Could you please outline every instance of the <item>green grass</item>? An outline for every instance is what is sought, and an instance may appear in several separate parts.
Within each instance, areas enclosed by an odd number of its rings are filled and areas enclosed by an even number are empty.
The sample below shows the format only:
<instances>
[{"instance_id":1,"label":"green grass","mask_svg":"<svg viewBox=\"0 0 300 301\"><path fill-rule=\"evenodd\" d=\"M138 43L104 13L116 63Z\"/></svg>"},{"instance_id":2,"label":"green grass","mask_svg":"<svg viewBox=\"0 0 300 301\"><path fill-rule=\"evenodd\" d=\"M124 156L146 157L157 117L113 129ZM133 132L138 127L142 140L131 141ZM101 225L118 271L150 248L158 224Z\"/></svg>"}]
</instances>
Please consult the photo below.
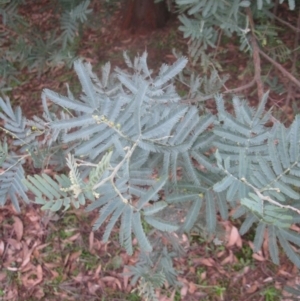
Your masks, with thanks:
<instances>
[{"instance_id":1,"label":"green grass","mask_svg":"<svg viewBox=\"0 0 300 301\"><path fill-rule=\"evenodd\" d=\"M238 271L242 269L247 266L253 267L254 265L254 261L252 257L253 252L250 246L244 245L240 250L235 253L236 258L238 259L238 263L234 264L233 266L234 270Z\"/></svg>"},{"instance_id":2,"label":"green grass","mask_svg":"<svg viewBox=\"0 0 300 301\"><path fill-rule=\"evenodd\" d=\"M270 287L272 286L265 288L260 294L260 295L265 297L264 301L278 301L280 300L281 292L277 289L274 287Z\"/></svg>"},{"instance_id":3,"label":"green grass","mask_svg":"<svg viewBox=\"0 0 300 301\"><path fill-rule=\"evenodd\" d=\"M127 295L124 295L124 293L119 293L111 289L107 288L104 292L105 296L104 295L101 299L101 301L110 301L116 299L116 300L133 301L142 301L141 297L136 293L131 293Z\"/></svg>"}]
</instances>

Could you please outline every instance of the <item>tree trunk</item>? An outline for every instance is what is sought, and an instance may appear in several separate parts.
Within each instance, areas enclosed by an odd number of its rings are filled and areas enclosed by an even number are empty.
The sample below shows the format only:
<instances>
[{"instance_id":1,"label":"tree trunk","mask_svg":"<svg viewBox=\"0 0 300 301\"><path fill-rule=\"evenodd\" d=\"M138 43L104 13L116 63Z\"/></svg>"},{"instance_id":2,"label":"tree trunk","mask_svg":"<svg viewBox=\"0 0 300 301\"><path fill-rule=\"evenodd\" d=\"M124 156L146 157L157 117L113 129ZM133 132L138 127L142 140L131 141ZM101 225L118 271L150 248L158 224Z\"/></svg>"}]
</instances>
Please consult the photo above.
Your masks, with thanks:
<instances>
[{"instance_id":1,"label":"tree trunk","mask_svg":"<svg viewBox=\"0 0 300 301\"><path fill-rule=\"evenodd\" d=\"M164 2L155 3L155 0L126 0L125 15L122 26L123 29L130 29L133 33L141 29L151 30L163 27L166 23L169 17L169 12L166 3Z\"/></svg>"}]
</instances>

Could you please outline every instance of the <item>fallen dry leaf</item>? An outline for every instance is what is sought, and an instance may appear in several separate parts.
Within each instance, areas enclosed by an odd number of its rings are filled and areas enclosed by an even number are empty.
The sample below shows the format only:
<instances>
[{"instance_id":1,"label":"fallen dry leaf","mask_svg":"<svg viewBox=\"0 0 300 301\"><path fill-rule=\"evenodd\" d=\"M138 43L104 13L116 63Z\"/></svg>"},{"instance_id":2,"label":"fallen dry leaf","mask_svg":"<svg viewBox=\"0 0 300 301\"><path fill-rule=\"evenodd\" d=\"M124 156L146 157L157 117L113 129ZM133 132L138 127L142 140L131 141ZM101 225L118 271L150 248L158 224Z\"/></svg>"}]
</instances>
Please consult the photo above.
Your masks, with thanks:
<instances>
[{"instance_id":1,"label":"fallen dry leaf","mask_svg":"<svg viewBox=\"0 0 300 301\"><path fill-rule=\"evenodd\" d=\"M89 282L87 284L89 293L93 295L97 294L96 293L96 292L100 287L98 284Z\"/></svg>"},{"instance_id":2,"label":"fallen dry leaf","mask_svg":"<svg viewBox=\"0 0 300 301\"><path fill-rule=\"evenodd\" d=\"M38 286L37 288L36 286L34 293L31 295L34 297L38 300L42 300L42 299L45 295L44 291L42 287ZM43 300L45 300L44 298Z\"/></svg>"},{"instance_id":3,"label":"fallen dry leaf","mask_svg":"<svg viewBox=\"0 0 300 301\"><path fill-rule=\"evenodd\" d=\"M22 248L22 243L14 239L10 238L9 239L8 237L7 242L12 248L13 246L13 249L17 250L21 250Z\"/></svg>"},{"instance_id":4,"label":"fallen dry leaf","mask_svg":"<svg viewBox=\"0 0 300 301\"><path fill-rule=\"evenodd\" d=\"M211 267L215 266L215 261L211 258L201 258L196 261L196 263L193 259L194 263L201 264L206 266Z\"/></svg>"},{"instance_id":5,"label":"fallen dry leaf","mask_svg":"<svg viewBox=\"0 0 300 301\"><path fill-rule=\"evenodd\" d=\"M20 270L24 269L25 266L30 262L30 258L32 253L37 245L37 242L35 242L31 249L28 249L28 247L24 242L23 245L23 259L22 263L20 267Z\"/></svg>"},{"instance_id":6,"label":"fallen dry leaf","mask_svg":"<svg viewBox=\"0 0 300 301\"><path fill-rule=\"evenodd\" d=\"M254 285L247 285L248 289L247 287L246 292L248 294L251 294L255 292L255 290L256 292L258 288L256 284L252 284Z\"/></svg>"},{"instance_id":7,"label":"fallen dry leaf","mask_svg":"<svg viewBox=\"0 0 300 301\"><path fill-rule=\"evenodd\" d=\"M191 282L189 284L189 292L190 294L194 294L197 289L197 285L195 283Z\"/></svg>"},{"instance_id":8,"label":"fallen dry leaf","mask_svg":"<svg viewBox=\"0 0 300 301\"><path fill-rule=\"evenodd\" d=\"M259 261L262 262L266 260L261 254L257 253L253 253L252 255L252 259L253 257L254 259Z\"/></svg>"},{"instance_id":9,"label":"fallen dry leaf","mask_svg":"<svg viewBox=\"0 0 300 301\"><path fill-rule=\"evenodd\" d=\"M78 238L81 234L79 232L75 234L68 238L64 240L63 239L63 243L67 244L68 243L72 242L78 239Z\"/></svg>"},{"instance_id":10,"label":"fallen dry leaf","mask_svg":"<svg viewBox=\"0 0 300 301\"><path fill-rule=\"evenodd\" d=\"M0 241L0 255L1 257L4 253L5 249L5 245L3 241L1 239Z\"/></svg>"},{"instance_id":11,"label":"fallen dry leaf","mask_svg":"<svg viewBox=\"0 0 300 301\"><path fill-rule=\"evenodd\" d=\"M18 241L20 242L22 238L23 234L23 228L24 230L23 224L20 218L16 216L14 216L12 217L14 221L13 226L16 236L17 240Z\"/></svg>"},{"instance_id":12,"label":"fallen dry leaf","mask_svg":"<svg viewBox=\"0 0 300 301\"><path fill-rule=\"evenodd\" d=\"M93 250L94 242L94 233L92 230L89 235L89 251L91 252Z\"/></svg>"},{"instance_id":13,"label":"fallen dry leaf","mask_svg":"<svg viewBox=\"0 0 300 301\"><path fill-rule=\"evenodd\" d=\"M225 265L229 263L233 263L235 260L235 256L234 256L232 251L230 249L229 254L226 258L221 261L221 265Z\"/></svg>"},{"instance_id":14,"label":"fallen dry leaf","mask_svg":"<svg viewBox=\"0 0 300 301\"><path fill-rule=\"evenodd\" d=\"M120 290L122 289L121 282L116 277L108 276L104 276L106 277L102 277L101 280L104 282L108 282L113 284L113 286L117 285Z\"/></svg>"},{"instance_id":15,"label":"fallen dry leaf","mask_svg":"<svg viewBox=\"0 0 300 301\"><path fill-rule=\"evenodd\" d=\"M100 264L99 264L94 273L94 279L97 279L95 280L99 279L100 274L102 269L102 265Z\"/></svg>"},{"instance_id":16,"label":"fallen dry leaf","mask_svg":"<svg viewBox=\"0 0 300 301\"><path fill-rule=\"evenodd\" d=\"M4 272L0 272L0 282L1 282L6 278L7 274Z\"/></svg>"},{"instance_id":17,"label":"fallen dry leaf","mask_svg":"<svg viewBox=\"0 0 300 301\"><path fill-rule=\"evenodd\" d=\"M187 297L188 290L188 286L184 284L181 289L180 291L180 295L183 301L184 300L185 300L186 295Z\"/></svg>"},{"instance_id":18,"label":"fallen dry leaf","mask_svg":"<svg viewBox=\"0 0 300 301\"><path fill-rule=\"evenodd\" d=\"M73 252L70 256L69 261L75 261L79 258L82 253L82 252L80 249L79 251Z\"/></svg>"},{"instance_id":19,"label":"fallen dry leaf","mask_svg":"<svg viewBox=\"0 0 300 301\"><path fill-rule=\"evenodd\" d=\"M264 279L263 282L265 283L272 282L274 279L272 277L268 277Z\"/></svg>"},{"instance_id":20,"label":"fallen dry leaf","mask_svg":"<svg viewBox=\"0 0 300 301\"><path fill-rule=\"evenodd\" d=\"M236 246L241 248L242 246L242 240L238 230L235 226L232 226L229 237L228 242L226 246L228 247L232 247L232 246L236 245Z\"/></svg>"}]
</instances>

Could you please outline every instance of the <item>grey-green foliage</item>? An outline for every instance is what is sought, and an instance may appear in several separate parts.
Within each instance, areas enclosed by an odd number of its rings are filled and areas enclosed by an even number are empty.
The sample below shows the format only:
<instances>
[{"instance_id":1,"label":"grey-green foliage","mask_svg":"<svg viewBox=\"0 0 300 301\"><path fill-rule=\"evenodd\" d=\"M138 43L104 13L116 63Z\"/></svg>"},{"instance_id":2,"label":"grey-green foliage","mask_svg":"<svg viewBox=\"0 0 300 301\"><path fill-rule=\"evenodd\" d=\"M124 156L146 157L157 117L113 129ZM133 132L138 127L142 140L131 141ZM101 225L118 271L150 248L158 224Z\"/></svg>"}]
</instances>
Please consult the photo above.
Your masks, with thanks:
<instances>
[{"instance_id":1,"label":"grey-green foliage","mask_svg":"<svg viewBox=\"0 0 300 301\"><path fill-rule=\"evenodd\" d=\"M24 5L28 6L37 4L29 0L11 0L0 2L0 14L2 17L2 24L4 28L1 38L1 59L0 76L3 78L1 84L0 89L10 86L12 81L18 82L18 75L21 70L26 67L30 70L36 69L40 74L48 68L63 64L67 64L71 66L76 58L75 47L75 39L80 33L80 28L86 21L88 15L93 11L88 8L90 4L90 0L76 0L72 1L66 0L60 0L52 1L48 9L53 10L52 20L48 20L48 24L36 24L19 12L20 5ZM59 28L56 24L60 21ZM55 19L58 14L59 20Z\"/></svg>"},{"instance_id":2,"label":"grey-green foliage","mask_svg":"<svg viewBox=\"0 0 300 301\"><path fill-rule=\"evenodd\" d=\"M9 197L11 201L16 210L20 211L18 197L22 197L23 200L28 203L29 200L26 194L27 189L22 180L24 177L24 170L22 164L23 159L19 159L11 152L10 156L5 158L6 159L1 158L1 162L0 183L0 205L3 206L6 202ZM5 143L4 145L5 149L7 146ZM0 148L3 148L2 144Z\"/></svg>"},{"instance_id":3,"label":"grey-green foliage","mask_svg":"<svg viewBox=\"0 0 300 301\"><path fill-rule=\"evenodd\" d=\"M295 301L299 300L300 292L300 285L296 285L295 287L285 286L284 289L286 291L293 296L289 297L288 297L282 300L295 300Z\"/></svg>"},{"instance_id":4,"label":"grey-green foliage","mask_svg":"<svg viewBox=\"0 0 300 301\"><path fill-rule=\"evenodd\" d=\"M128 266L128 275L132 276L131 281L132 286L137 288L140 295L142 295L145 300L158 300L156 296L155 290L163 286L167 282L173 286L179 285L177 278L177 272L173 265L173 258L176 257L185 255L183 248L180 245L175 235L165 232L156 233L152 231L148 235L155 252L139 252L139 259L135 266ZM166 247L163 240L167 240L173 248L173 251Z\"/></svg>"},{"instance_id":5,"label":"grey-green foliage","mask_svg":"<svg viewBox=\"0 0 300 301\"><path fill-rule=\"evenodd\" d=\"M232 34L237 34L240 40L240 50L245 51L251 51L251 46L249 40L249 32L251 31L247 14L245 9L250 7L255 19L255 35L262 46L267 46L267 40L273 40L272 47L268 47L268 51L274 57L278 56L281 60L290 56L291 51L277 36L278 29L270 22L275 17L268 11L274 6L276 1L264 0L251 1L243 0L224 1L212 0L175 0L177 6L180 13L179 18L181 22L179 29L183 34L184 37L190 39L189 46L189 54L195 65L200 59L201 65L214 65L214 61L210 56L212 48L216 48L219 40L222 34L232 38ZM288 5L291 10L295 9L295 0L288 0ZM285 0L281 0L280 5Z\"/></svg>"},{"instance_id":6,"label":"grey-green foliage","mask_svg":"<svg viewBox=\"0 0 300 301\"><path fill-rule=\"evenodd\" d=\"M146 52L132 61L125 53L125 61L129 70L117 69L112 73L109 62L101 68L101 79L93 72L90 64L76 61L74 66L82 87L82 94L76 98L69 89L66 97L47 89L42 94L44 116L26 120L22 115L20 109L12 110L9 100L0 101L5 130L13 138L15 154L9 150L5 141L1 145L2 170L0 176L2 206L9 196L18 210L17 195L27 201L26 190L30 189L35 194L35 202L50 210L56 211L62 208L85 206L88 211L99 210L99 216L94 225L94 230L104 226L103 240L107 241L116 223L120 221L119 240L130 255L134 252L133 237L136 237L142 251L151 254L149 260L158 262L147 265L143 259L132 273L141 278L141 291L145 287L150 295L155 283L174 282L175 272L171 264L172 254L151 239L147 231L152 228L158 233L189 232L205 215L205 227L210 234L216 231L218 211L223 219L227 219L229 209L236 208L235 217L246 217L239 231L246 233L251 227L255 228L254 246L256 250L260 249L266 232L268 236L270 255L274 263L279 263L278 243L293 262L300 268L300 259L293 246L300 246L300 236L289 227L299 221L300 147L300 115L288 128L272 117L271 111L264 111L268 95L265 95L256 109L250 107L247 102L236 97L233 98L233 113L228 113L222 95L216 95L217 114L213 115L205 111L201 113L177 94L174 79L186 65L188 59L181 57L172 66L162 65L157 76L148 68ZM44 173L26 176L22 165L29 156L36 167L44 169L50 168L56 171L56 177ZM49 108L50 101L62 108L54 113ZM179 250L174 243L173 250Z\"/></svg>"},{"instance_id":7,"label":"grey-green foliage","mask_svg":"<svg viewBox=\"0 0 300 301\"><path fill-rule=\"evenodd\" d=\"M241 200L242 205L235 214L235 218L246 214L246 218L240 229L242 234L246 233L253 224L257 223L254 245L256 251L260 249L263 241L263 233L267 231L269 238L269 249L272 260L279 264L278 250L276 238L288 256L296 265L300 264L299 257L290 244L300 245L300 240L296 232L289 230L290 226L299 219L299 200L300 196L298 188L300 183L299 146L299 132L300 120L298 115L291 126L288 128L276 121L272 125L266 125L271 117L271 111L264 112L265 105L267 98L267 93L256 110L250 109L246 103L237 98L233 98L235 116L228 114L224 108L224 103L222 97L217 97L218 117L218 122L213 131L220 138L213 143L217 148L216 157L219 168L223 170L225 177L213 186L216 192L226 191L226 199L230 202Z\"/></svg>"},{"instance_id":8,"label":"grey-green foliage","mask_svg":"<svg viewBox=\"0 0 300 301\"><path fill-rule=\"evenodd\" d=\"M26 193L27 189L22 180L24 177L24 170L22 164L24 164L24 158L19 156L8 149L8 145L6 139L0 144L1 155L0 164L1 162L0 183L0 205L3 206L9 196L15 208L19 211L18 195L22 197L25 202L29 201ZM26 134L26 122L22 115L21 108L17 108L14 112L11 106L9 99L4 100L0 97L0 106L3 112L0 112L0 117L5 123L5 132L11 134L17 145L22 141Z\"/></svg>"}]
</instances>

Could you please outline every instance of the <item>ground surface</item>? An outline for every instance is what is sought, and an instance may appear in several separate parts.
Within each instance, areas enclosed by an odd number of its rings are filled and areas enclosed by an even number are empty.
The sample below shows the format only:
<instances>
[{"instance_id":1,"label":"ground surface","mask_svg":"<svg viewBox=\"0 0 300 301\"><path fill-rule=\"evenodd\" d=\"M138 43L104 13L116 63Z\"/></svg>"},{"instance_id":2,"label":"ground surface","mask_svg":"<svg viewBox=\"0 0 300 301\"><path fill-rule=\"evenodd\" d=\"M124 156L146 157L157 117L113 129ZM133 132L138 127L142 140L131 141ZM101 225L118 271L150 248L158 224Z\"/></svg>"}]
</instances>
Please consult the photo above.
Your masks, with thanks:
<instances>
[{"instance_id":1,"label":"ground surface","mask_svg":"<svg viewBox=\"0 0 300 301\"><path fill-rule=\"evenodd\" d=\"M130 284L130 279L124 275L127 265L132 265L137 261L138 250L130 257L118 246L117 229L110 242L106 244L101 243L101 231L91 232L92 221L98 216L95 212L88 214L82 210L70 211L53 215L42 212L36 205L22 206L22 213L18 215L9 204L0 209L0 300L110 300L141 300ZM287 284L293 286L300 283L297 269L285 256L281 256L281 263L279 267L270 262L266 242L261 252L253 254L252 250L251 235L241 238L237 231L238 222L227 221L222 223L227 235L226 245L217 246L200 235L193 235L188 243L187 237L183 237L185 246L189 246L186 257L175 259L175 266L180 272L181 289L166 288L157 293L160 300L202 300L255 301L264 300L273 301L280 300L283 286ZM90 22L95 26L86 30L80 43L78 54L91 62L95 70L109 60L113 66L125 67L122 52L126 50L131 57L147 51L149 64L155 70L163 63L172 64L175 60L172 49L185 53L187 48L186 43L177 29L178 25L176 18L169 21L167 27L156 31L131 34L121 31L119 27L122 9L117 2L112 1L110 6L105 2L93 1L94 10L100 14ZM80 88L73 71L65 68L54 68L37 77L35 72L24 72L26 83L17 86L9 95L16 104L20 104L27 117L41 112L39 95L44 87L66 94L64 83L68 82L73 91ZM237 87L251 80L248 76L236 76L247 65L245 56L238 51L238 45L233 41L227 41L226 48L230 50L224 55L225 68L222 73L229 73L231 77L227 84L229 88ZM289 108L284 107L284 100L274 94L269 105L275 105L280 115L285 113L284 118L289 119L291 112ZM249 96L254 105L257 103L255 91ZM101 16L101 25L96 22Z\"/></svg>"}]
</instances>

